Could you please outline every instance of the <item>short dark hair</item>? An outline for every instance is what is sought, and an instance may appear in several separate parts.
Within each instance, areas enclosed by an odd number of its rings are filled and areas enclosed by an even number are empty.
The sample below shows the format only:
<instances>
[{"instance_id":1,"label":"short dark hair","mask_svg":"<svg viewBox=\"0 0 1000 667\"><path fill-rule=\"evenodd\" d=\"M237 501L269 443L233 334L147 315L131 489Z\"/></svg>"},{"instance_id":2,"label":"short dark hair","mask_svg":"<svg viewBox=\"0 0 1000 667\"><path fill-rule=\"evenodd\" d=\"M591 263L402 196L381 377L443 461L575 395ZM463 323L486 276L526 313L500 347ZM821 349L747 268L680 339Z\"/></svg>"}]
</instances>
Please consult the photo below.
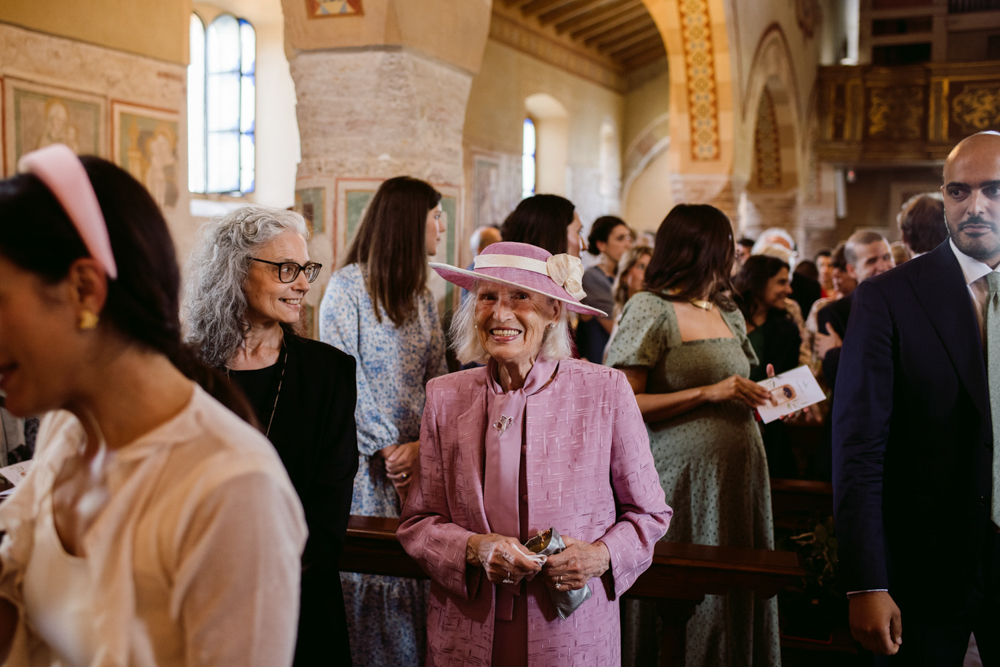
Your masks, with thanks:
<instances>
[{"instance_id":1,"label":"short dark hair","mask_svg":"<svg viewBox=\"0 0 1000 667\"><path fill-rule=\"evenodd\" d=\"M372 302L376 319L381 322L381 308L384 308L390 320L399 328L416 312L416 297L427 286L428 264L426 242L427 213L441 202L441 194L426 182L405 175L386 180L376 191L356 232L343 265L357 264L364 265L367 271L366 286Z\"/></svg>"},{"instance_id":2,"label":"short dark hair","mask_svg":"<svg viewBox=\"0 0 1000 667\"><path fill-rule=\"evenodd\" d=\"M568 199L557 195L543 194L532 196L521 201L515 209L504 221L501 229L502 241L527 243L545 249L554 255L567 252L568 246L567 227L573 222L575 207Z\"/></svg>"},{"instance_id":3,"label":"short dark hair","mask_svg":"<svg viewBox=\"0 0 1000 667\"><path fill-rule=\"evenodd\" d=\"M670 211L657 231L653 254L647 267L645 278L646 290L673 300L681 301L706 296L728 310L736 309L734 304L723 295L730 287L730 276L735 257L731 220L720 210L708 204L679 204Z\"/></svg>"},{"instance_id":4,"label":"short dark hair","mask_svg":"<svg viewBox=\"0 0 1000 667\"><path fill-rule=\"evenodd\" d=\"M597 248L597 242L607 243L612 231L619 226L625 226L631 234L631 230L622 218L614 216L603 216L595 220L592 226L588 239L588 251L592 256L597 256L601 253Z\"/></svg>"},{"instance_id":5,"label":"short dark hair","mask_svg":"<svg viewBox=\"0 0 1000 667\"><path fill-rule=\"evenodd\" d=\"M756 242L756 241L747 237L743 237L737 241L737 244L744 247L752 249Z\"/></svg>"},{"instance_id":6,"label":"short dark hair","mask_svg":"<svg viewBox=\"0 0 1000 667\"><path fill-rule=\"evenodd\" d=\"M818 262L819 257L832 257L832 251L828 249L822 249L816 253L814 257L814 261Z\"/></svg>"},{"instance_id":7,"label":"short dark hair","mask_svg":"<svg viewBox=\"0 0 1000 667\"><path fill-rule=\"evenodd\" d=\"M768 282L783 269L788 270L790 266L781 259L767 255L753 255L745 261L739 272L733 279L733 289L736 302L747 321L751 320L761 305Z\"/></svg>"},{"instance_id":8,"label":"short dark hair","mask_svg":"<svg viewBox=\"0 0 1000 667\"><path fill-rule=\"evenodd\" d=\"M103 159L87 156L80 158L102 212L118 271L118 279L108 280L107 300L100 314L101 326L109 326L124 342L164 355L179 370L248 422L257 424L252 410L240 392L232 388L220 374L204 365L193 350L183 342L180 318L180 271L177 264L174 245L162 213L144 186L125 171ZM75 261L91 256L75 227L52 192L34 175L22 174L0 181L0 254L17 266L53 284L65 279Z\"/></svg>"},{"instance_id":9,"label":"short dark hair","mask_svg":"<svg viewBox=\"0 0 1000 667\"><path fill-rule=\"evenodd\" d=\"M795 266L794 274L801 275L812 280L817 281L819 280L819 271L816 263L810 260L802 260Z\"/></svg>"},{"instance_id":10,"label":"short dark hair","mask_svg":"<svg viewBox=\"0 0 1000 667\"><path fill-rule=\"evenodd\" d=\"M853 233L847 240L844 245L844 251L846 263L852 265L856 265L858 260L856 250L857 246L869 245L875 243L884 242L888 249L889 243L881 233L870 230L860 230Z\"/></svg>"},{"instance_id":11,"label":"short dark hair","mask_svg":"<svg viewBox=\"0 0 1000 667\"><path fill-rule=\"evenodd\" d=\"M846 246L846 242L839 242L832 252L831 257L832 267L842 272L846 271L847 267L847 259L845 250Z\"/></svg>"},{"instance_id":12,"label":"short dark hair","mask_svg":"<svg viewBox=\"0 0 1000 667\"><path fill-rule=\"evenodd\" d=\"M915 253L924 253L934 249L948 238L949 232L945 218L943 201L937 196L931 193L925 193L910 198L903 206L897 217L897 221L901 230L903 242Z\"/></svg>"}]
</instances>

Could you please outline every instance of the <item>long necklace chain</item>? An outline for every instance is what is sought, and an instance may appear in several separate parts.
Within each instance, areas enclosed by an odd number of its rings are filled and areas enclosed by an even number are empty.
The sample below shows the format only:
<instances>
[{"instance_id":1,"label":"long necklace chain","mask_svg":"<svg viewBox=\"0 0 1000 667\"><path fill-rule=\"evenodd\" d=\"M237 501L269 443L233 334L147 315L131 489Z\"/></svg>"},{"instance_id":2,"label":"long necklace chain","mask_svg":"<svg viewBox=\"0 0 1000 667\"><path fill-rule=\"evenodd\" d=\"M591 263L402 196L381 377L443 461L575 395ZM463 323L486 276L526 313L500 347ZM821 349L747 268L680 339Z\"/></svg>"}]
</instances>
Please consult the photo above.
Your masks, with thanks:
<instances>
[{"instance_id":1,"label":"long necklace chain","mask_svg":"<svg viewBox=\"0 0 1000 667\"><path fill-rule=\"evenodd\" d=\"M273 422L283 382L283 378L286 366L287 356L287 346L284 346L281 368L281 373L279 378L279 382L272 410L265 434L266 437L269 437L270 428Z\"/></svg>"}]
</instances>

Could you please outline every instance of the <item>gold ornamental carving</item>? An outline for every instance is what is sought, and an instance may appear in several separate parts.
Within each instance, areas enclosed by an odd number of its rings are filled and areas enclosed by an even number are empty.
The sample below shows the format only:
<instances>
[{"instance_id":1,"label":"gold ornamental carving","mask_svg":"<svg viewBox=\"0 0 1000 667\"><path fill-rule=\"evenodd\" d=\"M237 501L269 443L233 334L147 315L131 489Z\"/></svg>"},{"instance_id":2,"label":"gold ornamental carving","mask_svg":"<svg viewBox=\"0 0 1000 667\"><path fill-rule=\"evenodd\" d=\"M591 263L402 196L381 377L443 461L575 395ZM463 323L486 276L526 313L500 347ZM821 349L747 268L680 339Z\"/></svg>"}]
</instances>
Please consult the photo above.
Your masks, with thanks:
<instances>
[{"instance_id":1,"label":"gold ornamental carving","mask_svg":"<svg viewBox=\"0 0 1000 667\"><path fill-rule=\"evenodd\" d=\"M952 119L967 133L986 130L1000 126L1000 85L973 86L966 87L964 91L955 97L952 102Z\"/></svg>"},{"instance_id":2,"label":"gold ornamental carving","mask_svg":"<svg viewBox=\"0 0 1000 667\"><path fill-rule=\"evenodd\" d=\"M870 95L869 122L869 136L874 139L897 140L917 140L921 138L924 101L924 88L919 86L872 87Z\"/></svg>"}]
</instances>

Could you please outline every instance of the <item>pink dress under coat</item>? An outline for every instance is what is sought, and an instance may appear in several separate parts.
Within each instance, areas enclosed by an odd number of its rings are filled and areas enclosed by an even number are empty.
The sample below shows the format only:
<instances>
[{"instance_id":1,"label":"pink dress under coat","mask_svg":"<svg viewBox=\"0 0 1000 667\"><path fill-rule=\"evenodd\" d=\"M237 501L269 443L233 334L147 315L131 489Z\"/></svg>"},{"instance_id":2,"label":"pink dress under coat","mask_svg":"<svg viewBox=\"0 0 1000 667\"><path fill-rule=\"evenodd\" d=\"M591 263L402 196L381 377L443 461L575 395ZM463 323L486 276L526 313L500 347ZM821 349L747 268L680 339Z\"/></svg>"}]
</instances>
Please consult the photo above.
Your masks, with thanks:
<instances>
[{"instance_id":1,"label":"pink dress under coat","mask_svg":"<svg viewBox=\"0 0 1000 667\"><path fill-rule=\"evenodd\" d=\"M528 596L528 660L530 665L620 665L619 598L650 564L655 544L666 532L671 517L649 447L647 432L633 394L623 372L570 358L561 361L552 383L527 399L525 433L529 531L533 533L553 526L563 535L590 542L602 540L611 552L611 567L603 577L588 582L594 594L564 622L556 613L540 574L521 591ZM436 378L429 383L421 431L420 477L404 509L397 535L406 550L432 578L428 620L428 667L459 665L488 666L491 662L494 625L494 587L479 568L467 567L464 556L470 535L490 533L483 500L484 437L487 426L487 369L483 367Z\"/></svg>"}]
</instances>

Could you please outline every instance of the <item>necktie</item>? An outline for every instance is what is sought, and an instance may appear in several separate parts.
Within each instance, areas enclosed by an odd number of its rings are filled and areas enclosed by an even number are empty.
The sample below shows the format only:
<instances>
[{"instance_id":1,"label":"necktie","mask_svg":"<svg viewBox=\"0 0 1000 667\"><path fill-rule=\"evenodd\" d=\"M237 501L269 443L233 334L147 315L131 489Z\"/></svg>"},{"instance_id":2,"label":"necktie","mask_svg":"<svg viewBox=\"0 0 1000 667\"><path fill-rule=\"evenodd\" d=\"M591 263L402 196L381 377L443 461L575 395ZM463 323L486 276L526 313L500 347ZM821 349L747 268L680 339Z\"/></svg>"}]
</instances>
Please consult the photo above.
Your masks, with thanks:
<instances>
[{"instance_id":1,"label":"necktie","mask_svg":"<svg viewBox=\"0 0 1000 667\"><path fill-rule=\"evenodd\" d=\"M985 329L987 369L993 436L992 488L991 517L993 522L1000 527L1000 274L992 270L986 277L989 290L984 319Z\"/></svg>"},{"instance_id":2,"label":"necktie","mask_svg":"<svg viewBox=\"0 0 1000 667\"><path fill-rule=\"evenodd\" d=\"M490 379L487 400L488 419L485 442L484 507L491 532L520 539L519 510L519 481L521 448L524 436L524 421L527 397L541 390L549 380L557 364L538 358L528 374L522 389L504 392L495 379L498 369L495 362L490 360L487 370ZM514 594L519 591L520 585L498 585L496 612L499 620L511 620Z\"/></svg>"}]
</instances>

